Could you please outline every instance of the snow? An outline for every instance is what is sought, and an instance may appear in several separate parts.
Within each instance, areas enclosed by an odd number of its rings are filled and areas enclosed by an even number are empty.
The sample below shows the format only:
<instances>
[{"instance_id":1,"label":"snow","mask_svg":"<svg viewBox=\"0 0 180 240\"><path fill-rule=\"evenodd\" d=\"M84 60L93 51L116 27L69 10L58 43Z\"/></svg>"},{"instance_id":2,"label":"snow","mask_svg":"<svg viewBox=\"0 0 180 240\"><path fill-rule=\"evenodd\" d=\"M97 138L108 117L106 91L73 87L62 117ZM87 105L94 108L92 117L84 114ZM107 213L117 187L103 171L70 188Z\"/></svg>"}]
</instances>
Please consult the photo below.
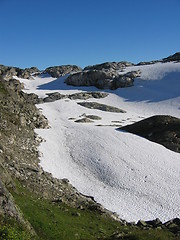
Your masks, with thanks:
<instances>
[{"instance_id":1,"label":"snow","mask_svg":"<svg viewBox=\"0 0 180 240\"><path fill-rule=\"evenodd\" d=\"M176 217L180 217L180 154L169 150L162 146L135 135L118 130L114 127L105 125L119 124L126 125L150 116L160 114L172 115L180 118L180 63L169 63L158 63L150 65L127 67L126 72L139 69L141 70L141 78L137 78L133 87L118 89L114 91L104 90L109 93L108 97L101 99L90 99L85 101L90 101L97 102L118 107L126 111L126 113L115 113L105 112L98 110L85 108L77 104L81 100L70 100L64 99L49 103L39 104L38 107L48 119L51 129L36 129L36 132L46 140L40 145L39 150L41 152L40 163L44 170L52 173L54 177L61 178L68 178L70 181L81 193L93 196L97 202L101 203L105 207L110 210L118 213L120 218L132 221L153 219L158 217L163 221ZM32 92L37 94L41 97L45 97L47 93L55 92L59 92L63 94L70 94L82 91L101 91L93 87L77 87L67 86L64 82L66 76L58 79L53 78L49 76L34 77L34 80L26 80L18 79L25 84L25 92ZM79 119L83 113L100 116L103 120L98 120L92 123L76 123L68 118ZM115 123L112 121L119 121Z\"/></svg>"}]
</instances>

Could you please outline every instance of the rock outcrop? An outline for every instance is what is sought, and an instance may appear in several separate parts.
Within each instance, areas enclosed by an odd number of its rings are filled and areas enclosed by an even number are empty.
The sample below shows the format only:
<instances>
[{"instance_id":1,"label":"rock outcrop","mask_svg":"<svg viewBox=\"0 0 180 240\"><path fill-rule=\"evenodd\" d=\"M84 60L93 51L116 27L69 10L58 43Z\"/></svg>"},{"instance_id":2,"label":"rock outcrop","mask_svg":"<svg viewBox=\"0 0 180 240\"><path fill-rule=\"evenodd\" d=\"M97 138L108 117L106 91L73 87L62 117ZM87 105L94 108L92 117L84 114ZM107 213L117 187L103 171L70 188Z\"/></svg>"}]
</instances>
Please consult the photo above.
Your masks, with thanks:
<instances>
[{"instance_id":1,"label":"rock outcrop","mask_svg":"<svg viewBox=\"0 0 180 240\"><path fill-rule=\"evenodd\" d=\"M76 99L82 100L86 100L90 98L95 98L97 99L104 98L109 95L107 93L97 92L84 92L76 93L68 95L64 95L59 93L60 92L56 92L52 93L47 93L48 97L43 98L45 99L35 98L34 95L32 95L28 96L34 98L34 103L51 102L53 102L57 100L64 99L68 99L66 98L73 100L78 100Z\"/></svg>"},{"instance_id":2,"label":"rock outcrop","mask_svg":"<svg viewBox=\"0 0 180 240\"><path fill-rule=\"evenodd\" d=\"M154 64L162 61L156 60L153 61L143 62L139 62L139 63L135 65L139 66L144 65L149 65Z\"/></svg>"},{"instance_id":3,"label":"rock outcrop","mask_svg":"<svg viewBox=\"0 0 180 240\"><path fill-rule=\"evenodd\" d=\"M87 70L81 72L75 73L70 75L65 81L66 84L76 86L94 86L100 89L112 89L112 90L123 87L129 87L133 85L134 78L140 76L140 71L135 71L129 72L125 74L119 74L115 71L111 71L93 70Z\"/></svg>"},{"instance_id":4,"label":"rock outcrop","mask_svg":"<svg viewBox=\"0 0 180 240\"><path fill-rule=\"evenodd\" d=\"M56 78L58 78L67 74L74 72L78 72L82 70L79 66L73 65L62 65L60 66L55 66L46 68L44 72L42 73L47 73L53 77Z\"/></svg>"},{"instance_id":5,"label":"rock outcrop","mask_svg":"<svg viewBox=\"0 0 180 240\"><path fill-rule=\"evenodd\" d=\"M125 113L127 112L123 110L116 107L111 106L103 104L102 104L95 102L80 102L76 103L84 107L92 109L96 109L98 110L110 112L121 113Z\"/></svg>"},{"instance_id":6,"label":"rock outcrop","mask_svg":"<svg viewBox=\"0 0 180 240\"><path fill-rule=\"evenodd\" d=\"M180 119L170 116L162 115L158 115L140 121L130 125L125 126L120 128L120 130L124 130L134 134L136 134L146 138L151 141L161 144L167 148L173 151L178 152L180 153Z\"/></svg>"},{"instance_id":7,"label":"rock outcrop","mask_svg":"<svg viewBox=\"0 0 180 240\"><path fill-rule=\"evenodd\" d=\"M169 56L170 57L164 58L163 57L163 62L167 62L174 61L180 62L180 52L178 52L174 54Z\"/></svg>"},{"instance_id":8,"label":"rock outcrop","mask_svg":"<svg viewBox=\"0 0 180 240\"><path fill-rule=\"evenodd\" d=\"M31 79L32 77L31 75L34 73L38 73L39 75L40 71L38 68L34 67L22 69L15 67L3 66L5 65L0 65L0 74L5 80L9 80L13 77L15 76L26 79Z\"/></svg>"},{"instance_id":9,"label":"rock outcrop","mask_svg":"<svg viewBox=\"0 0 180 240\"><path fill-rule=\"evenodd\" d=\"M123 61L121 62L107 62L100 64L98 64L90 66L85 67L84 70L98 70L107 71L105 70L111 71L118 70L122 70L126 67L135 65L132 63Z\"/></svg>"}]
</instances>

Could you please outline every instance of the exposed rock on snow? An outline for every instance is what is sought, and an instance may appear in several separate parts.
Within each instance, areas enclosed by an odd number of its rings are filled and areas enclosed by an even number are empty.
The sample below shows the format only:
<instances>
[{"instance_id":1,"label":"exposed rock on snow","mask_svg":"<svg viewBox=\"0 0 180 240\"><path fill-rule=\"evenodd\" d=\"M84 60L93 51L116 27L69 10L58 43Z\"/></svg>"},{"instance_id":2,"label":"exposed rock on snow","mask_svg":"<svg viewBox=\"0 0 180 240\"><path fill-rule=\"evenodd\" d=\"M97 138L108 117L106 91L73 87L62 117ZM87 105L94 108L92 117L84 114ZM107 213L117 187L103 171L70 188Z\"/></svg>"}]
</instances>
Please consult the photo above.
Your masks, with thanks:
<instances>
[{"instance_id":1,"label":"exposed rock on snow","mask_svg":"<svg viewBox=\"0 0 180 240\"><path fill-rule=\"evenodd\" d=\"M158 144L148 141L144 138L123 131L119 132L109 126L112 121L121 121L123 125L134 121L138 121L140 117L146 118L155 115L163 114L179 117L179 85L180 63L166 63L160 62L155 64L143 66L133 66L125 68L123 73L129 72L141 69L141 77L134 80L134 86L129 88L120 88L114 91L110 91L109 96L103 99L97 99L93 102L113 106L127 110L127 113L123 114L112 113L88 109L83 108L74 101L57 101L50 103L39 105L46 117L48 118L51 128L47 130L37 130L37 133L43 138L47 140L40 145L40 151L44 154L41 158L41 165L45 171L48 171L58 178L68 178L73 185L82 193L94 197L94 199L110 210L118 213L120 217L130 221L146 220L158 218L163 221L180 216L179 205L179 172L180 168L179 153L174 152L167 149ZM41 97L51 90L68 95L82 91L87 91L87 87L74 87L65 85L63 81L58 81L48 77L41 78L36 77L35 81L21 80L24 84L27 92L33 92L37 94ZM96 127L96 123L86 124L76 124L71 121L67 121L68 117L73 117L81 116L85 110L86 115L96 114L103 119L97 123L103 127ZM45 83L49 84L47 89L42 87ZM95 88L89 88L90 92Z\"/></svg>"},{"instance_id":2,"label":"exposed rock on snow","mask_svg":"<svg viewBox=\"0 0 180 240\"><path fill-rule=\"evenodd\" d=\"M43 101L46 102L53 102L57 100L66 98L66 95L60 94L59 92L56 92L52 93L47 93L48 97L44 98Z\"/></svg>"},{"instance_id":3,"label":"exposed rock on snow","mask_svg":"<svg viewBox=\"0 0 180 240\"><path fill-rule=\"evenodd\" d=\"M5 80L9 80L14 76L15 76L26 79L31 79L32 77L31 75L34 73L40 73L39 69L35 67L28 68L22 69L15 67L10 67L2 65L0 65L0 75L2 75L2 76Z\"/></svg>"},{"instance_id":4,"label":"exposed rock on snow","mask_svg":"<svg viewBox=\"0 0 180 240\"><path fill-rule=\"evenodd\" d=\"M75 122L78 123L92 123L93 121L86 117L84 117L84 118L76 120Z\"/></svg>"},{"instance_id":5,"label":"exposed rock on snow","mask_svg":"<svg viewBox=\"0 0 180 240\"><path fill-rule=\"evenodd\" d=\"M142 65L147 65L154 64L160 62L170 62L175 61L179 62L180 60L180 52L178 52L174 54L167 57L168 58L164 58L161 60L157 60L145 62L139 62L137 65L137 66Z\"/></svg>"},{"instance_id":6,"label":"exposed rock on snow","mask_svg":"<svg viewBox=\"0 0 180 240\"><path fill-rule=\"evenodd\" d=\"M107 62L100 64L98 64L90 66L85 67L84 70L104 70L102 71L111 70L121 70L119 69L123 70L126 67L135 65L132 63L123 61L121 62Z\"/></svg>"},{"instance_id":7,"label":"exposed rock on snow","mask_svg":"<svg viewBox=\"0 0 180 240\"><path fill-rule=\"evenodd\" d=\"M97 109L103 111L112 112L121 113L125 113L127 112L123 110L112 106L107 106L109 105L102 104L95 102L78 102L78 104L84 107L92 109Z\"/></svg>"},{"instance_id":8,"label":"exposed rock on snow","mask_svg":"<svg viewBox=\"0 0 180 240\"><path fill-rule=\"evenodd\" d=\"M121 129L136 134L163 145L169 149L180 153L180 119L170 116L166 116L160 115L158 116L154 116L135 123L134 124L125 126L119 129Z\"/></svg>"},{"instance_id":9,"label":"exposed rock on snow","mask_svg":"<svg viewBox=\"0 0 180 240\"><path fill-rule=\"evenodd\" d=\"M49 67L45 69L44 73L48 73L49 74L53 77L57 78L61 76L63 76L72 72L77 72L82 70L81 68L75 65L64 65L60 66L57 66Z\"/></svg>"},{"instance_id":10,"label":"exposed rock on snow","mask_svg":"<svg viewBox=\"0 0 180 240\"><path fill-rule=\"evenodd\" d=\"M94 98L98 99L107 97L108 95L107 93L99 92L82 92L78 93L75 93L68 96L69 99L73 100L80 99L85 100L90 98Z\"/></svg>"},{"instance_id":11,"label":"exposed rock on snow","mask_svg":"<svg viewBox=\"0 0 180 240\"><path fill-rule=\"evenodd\" d=\"M39 101L39 103L46 102L53 102L57 100L68 98L72 100L77 100L77 99L81 100L85 100L90 98L94 98L98 99L107 97L108 95L107 93L97 92L81 92L68 95L60 94L59 92L56 92L52 93L47 93L48 97L44 98L45 99L37 100L36 101L37 104L38 102Z\"/></svg>"},{"instance_id":12,"label":"exposed rock on snow","mask_svg":"<svg viewBox=\"0 0 180 240\"><path fill-rule=\"evenodd\" d=\"M94 120L101 120L102 118L96 115L84 115L88 118Z\"/></svg>"},{"instance_id":13,"label":"exposed rock on snow","mask_svg":"<svg viewBox=\"0 0 180 240\"><path fill-rule=\"evenodd\" d=\"M118 74L117 71L111 71L93 70L87 70L89 71L84 71L73 74L70 75L65 81L66 84L76 86L94 86L100 89L115 89L123 87L129 87L133 85L134 78L140 76L140 71L134 71L123 74Z\"/></svg>"}]
</instances>

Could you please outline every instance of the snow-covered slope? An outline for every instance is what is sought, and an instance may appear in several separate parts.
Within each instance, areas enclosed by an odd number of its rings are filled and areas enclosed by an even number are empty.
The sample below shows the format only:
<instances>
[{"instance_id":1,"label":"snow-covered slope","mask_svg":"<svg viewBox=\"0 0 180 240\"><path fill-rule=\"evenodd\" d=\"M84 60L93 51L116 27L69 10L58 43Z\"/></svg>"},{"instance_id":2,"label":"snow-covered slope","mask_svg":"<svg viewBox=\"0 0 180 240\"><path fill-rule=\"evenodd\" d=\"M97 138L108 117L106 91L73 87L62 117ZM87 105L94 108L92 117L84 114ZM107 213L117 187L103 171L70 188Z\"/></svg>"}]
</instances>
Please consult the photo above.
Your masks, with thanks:
<instances>
[{"instance_id":1,"label":"snow-covered slope","mask_svg":"<svg viewBox=\"0 0 180 240\"><path fill-rule=\"evenodd\" d=\"M43 114L48 118L51 128L36 130L45 140L41 145L39 149L41 153L41 165L45 170L51 172L56 178L68 178L77 189L84 194L94 196L95 200L103 205L109 210L117 212L121 218L131 221L154 219L158 217L163 221L176 217L180 217L180 154L171 151L162 146L135 135L121 131L117 131L116 127L108 126L115 124L125 125L153 115L162 114L171 115L180 118L180 63L174 63L158 63L151 65L127 67L125 71L129 71L140 69L142 73L140 78L135 79L135 83L134 87L118 89L114 91L108 90L108 97L101 99L90 99L85 101L89 101L97 102L118 107L126 111L126 113L115 113L105 112L98 110L85 108L77 104L81 100L74 100L64 99L49 103L39 104L38 108L42 109ZM65 94L73 93L81 91L100 91L95 88L66 86L64 82L65 77L57 79L47 76L42 77L35 77L35 80L21 80L25 85L26 92L34 92L43 98L46 93L57 92ZM71 118L79 119L82 113L101 116L102 120L98 120L92 123L77 123L68 119Z\"/></svg>"}]
</instances>

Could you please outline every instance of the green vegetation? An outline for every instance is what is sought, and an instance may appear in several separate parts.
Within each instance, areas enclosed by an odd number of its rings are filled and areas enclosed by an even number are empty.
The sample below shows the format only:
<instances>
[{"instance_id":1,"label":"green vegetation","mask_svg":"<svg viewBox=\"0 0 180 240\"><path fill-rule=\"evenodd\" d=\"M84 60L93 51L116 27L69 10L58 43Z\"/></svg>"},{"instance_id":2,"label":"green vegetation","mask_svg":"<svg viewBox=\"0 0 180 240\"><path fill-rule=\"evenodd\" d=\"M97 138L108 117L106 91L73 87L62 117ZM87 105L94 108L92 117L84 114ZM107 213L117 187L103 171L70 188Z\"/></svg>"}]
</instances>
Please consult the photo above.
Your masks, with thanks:
<instances>
[{"instance_id":1,"label":"green vegetation","mask_svg":"<svg viewBox=\"0 0 180 240\"><path fill-rule=\"evenodd\" d=\"M5 218L0 220L0 240L31 240L32 238L32 236L21 226L14 221L16 220L9 219L5 219Z\"/></svg>"},{"instance_id":2,"label":"green vegetation","mask_svg":"<svg viewBox=\"0 0 180 240\"><path fill-rule=\"evenodd\" d=\"M24 188L18 184L18 187L16 193L14 191L13 195L16 201L23 212L26 218L32 225L38 235L40 239L46 240L65 239L93 239L102 238L110 235L121 227L119 223L107 217L102 217L99 213L86 210L82 210L73 208L63 203L53 203L50 201L43 199L39 199L34 195Z\"/></svg>"},{"instance_id":3,"label":"green vegetation","mask_svg":"<svg viewBox=\"0 0 180 240\"><path fill-rule=\"evenodd\" d=\"M45 240L69 240L76 239L87 240L104 239L108 240L113 239L145 240L176 240L180 239L180 238L175 238L173 234L164 230L159 229L155 229L143 230L139 228L132 226L124 226L108 217L102 216L99 212L86 210L82 210L70 207L64 203L60 202L54 203L48 200L39 198L24 187L18 183L16 191L12 193L15 199L22 211L25 217L31 224L38 235L38 239ZM121 238L116 238L112 235L116 232L122 234Z\"/></svg>"}]
</instances>

